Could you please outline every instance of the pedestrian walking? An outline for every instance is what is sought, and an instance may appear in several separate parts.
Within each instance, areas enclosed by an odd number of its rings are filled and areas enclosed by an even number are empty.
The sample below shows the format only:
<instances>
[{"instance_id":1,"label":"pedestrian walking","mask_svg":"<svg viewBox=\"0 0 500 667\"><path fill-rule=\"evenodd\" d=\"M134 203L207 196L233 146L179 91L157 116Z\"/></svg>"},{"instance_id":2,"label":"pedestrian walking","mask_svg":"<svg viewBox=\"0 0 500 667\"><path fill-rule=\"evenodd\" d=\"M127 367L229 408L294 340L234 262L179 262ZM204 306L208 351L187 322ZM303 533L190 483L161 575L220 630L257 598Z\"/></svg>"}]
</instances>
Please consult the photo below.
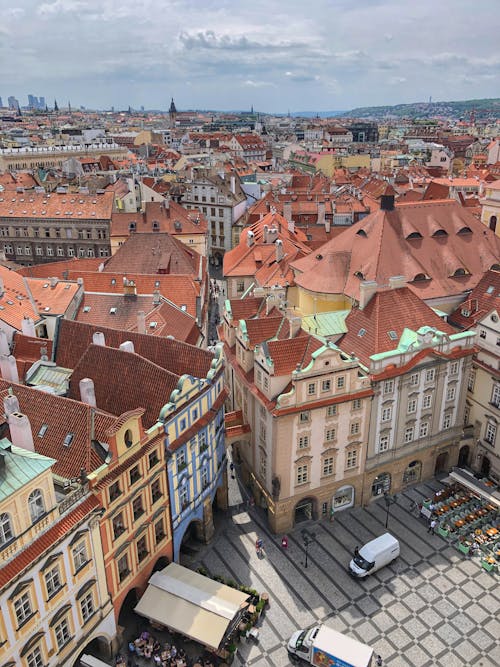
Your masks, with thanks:
<instances>
[{"instance_id":1,"label":"pedestrian walking","mask_svg":"<svg viewBox=\"0 0 500 667\"><path fill-rule=\"evenodd\" d=\"M329 519L331 523L334 521L334 509L332 506L330 509Z\"/></svg>"},{"instance_id":2,"label":"pedestrian walking","mask_svg":"<svg viewBox=\"0 0 500 667\"><path fill-rule=\"evenodd\" d=\"M260 558L263 554L263 541L261 538L257 538L255 545L256 549L257 556Z\"/></svg>"},{"instance_id":3,"label":"pedestrian walking","mask_svg":"<svg viewBox=\"0 0 500 667\"><path fill-rule=\"evenodd\" d=\"M282 548L286 550L288 547L288 539L286 535L285 534L282 538L281 543Z\"/></svg>"},{"instance_id":4,"label":"pedestrian walking","mask_svg":"<svg viewBox=\"0 0 500 667\"><path fill-rule=\"evenodd\" d=\"M435 534L435 528L437 524L437 523L436 519L432 518L429 523L428 532L428 533L433 534Z\"/></svg>"},{"instance_id":5,"label":"pedestrian walking","mask_svg":"<svg viewBox=\"0 0 500 667\"><path fill-rule=\"evenodd\" d=\"M230 464L230 468L231 478L234 479L235 479L234 468L234 464L232 461Z\"/></svg>"}]
</instances>

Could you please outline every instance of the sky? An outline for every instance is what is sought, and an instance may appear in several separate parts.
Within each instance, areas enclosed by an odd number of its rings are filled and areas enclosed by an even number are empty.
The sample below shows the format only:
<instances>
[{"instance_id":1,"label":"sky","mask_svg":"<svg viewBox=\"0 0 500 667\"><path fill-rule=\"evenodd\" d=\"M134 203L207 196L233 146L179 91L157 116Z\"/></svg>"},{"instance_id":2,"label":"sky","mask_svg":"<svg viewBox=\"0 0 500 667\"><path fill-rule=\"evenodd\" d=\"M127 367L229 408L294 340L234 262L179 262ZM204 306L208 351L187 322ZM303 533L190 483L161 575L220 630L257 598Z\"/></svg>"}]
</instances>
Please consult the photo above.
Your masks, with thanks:
<instances>
[{"instance_id":1,"label":"sky","mask_svg":"<svg viewBox=\"0 0 500 667\"><path fill-rule=\"evenodd\" d=\"M168 109L172 96L178 109L251 109L267 112L346 110L363 106L433 100L455 100L498 96L500 92L500 53L498 35L499 0L347 0L81 0L0 0L0 94L5 105L8 95L14 95L26 106L28 93L45 96L50 106L56 98L61 108L70 100L73 107L104 108Z\"/></svg>"}]
</instances>

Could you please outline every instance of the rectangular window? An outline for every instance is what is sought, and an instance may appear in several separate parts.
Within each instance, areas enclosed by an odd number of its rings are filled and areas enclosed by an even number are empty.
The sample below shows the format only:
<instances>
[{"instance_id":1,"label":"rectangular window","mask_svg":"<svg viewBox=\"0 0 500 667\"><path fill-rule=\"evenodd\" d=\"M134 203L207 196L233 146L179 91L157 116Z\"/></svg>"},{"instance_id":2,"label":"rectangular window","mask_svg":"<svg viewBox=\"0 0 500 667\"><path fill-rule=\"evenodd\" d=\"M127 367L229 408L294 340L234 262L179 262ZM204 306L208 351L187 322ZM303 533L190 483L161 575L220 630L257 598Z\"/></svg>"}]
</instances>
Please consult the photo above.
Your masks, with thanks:
<instances>
[{"instance_id":1,"label":"rectangular window","mask_svg":"<svg viewBox=\"0 0 500 667\"><path fill-rule=\"evenodd\" d=\"M183 470L186 466L186 453L185 449L182 449L177 452L176 456L176 460L177 470L178 472Z\"/></svg>"},{"instance_id":2,"label":"rectangular window","mask_svg":"<svg viewBox=\"0 0 500 667\"><path fill-rule=\"evenodd\" d=\"M500 407L500 384L495 384L492 391L491 402L496 408Z\"/></svg>"},{"instance_id":3,"label":"rectangular window","mask_svg":"<svg viewBox=\"0 0 500 667\"><path fill-rule=\"evenodd\" d=\"M67 619L63 619L60 623L55 626L55 633L58 649L61 649L70 641L71 637L68 623Z\"/></svg>"},{"instance_id":4,"label":"rectangular window","mask_svg":"<svg viewBox=\"0 0 500 667\"><path fill-rule=\"evenodd\" d=\"M300 436L298 439L298 448L301 449L305 449L309 447L309 435L303 435L305 436Z\"/></svg>"},{"instance_id":5,"label":"rectangular window","mask_svg":"<svg viewBox=\"0 0 500 667\"><path fill-rule=\"evenodd\" d=\"M84 541L82 541L74 547L73 552L73 560L74 564L75 572L77 572L88 562L87 551L86 545Z\"/></svg>"},{"instance_id":6,"label":"rectangular window","mask_svg":"<svg viewBox=\"0 0 500 667\"><path fill-rule=\"evenodd\" d=\"M352 410L356 410L361 408L361 399L354 399L352 402Z\"/></svg>"},{"instance_id":7,"label":"rectangular window","mask_svg":"<svg viewBox=\"0 0 500 667\"><path fill-rule=\"evenodd\" d=\"M417 406L417 400L413 398L408 400L407 411L408 414L411 414L416 412Z\"/></svg>"},{"instance_id":8,"label":"rectangular window","mask_svg":"<svg viewBox=\"0 0 500 667\"><path fill-rule=\"evenodd\" d=\"M128 562L128 554L124 554L123 556L118 559L117 564L119 579L120 583L127 577L130 572Z\"/></svg>"},{"instance_id":9,"label":"rectangular window","mask_svg":"<svg viewBox=\"0 0 500 667\"><path fill-rule=\"evenodd\" d=\"M384 452L388 450L389 448L389 436L387 435L381 435L379 440L379 444L378 451L380 452Z\"/></svg>"},{"instance_id":10,"label":"rectangular window","mask_svg":"<svg viewBox=\"0 0 500 667\"><path fill-rule=\"evenodd\" d=\"M443 429L447 429L450 428L451 424L451 414L447 414L444 416L443 423Z\"/></svg>"},{"instance_id":11,"label":"rectangular window","mask_svg":"<svg viewBox=\"0 0 500 667\"><path fill-rule=\"evenodd\" d=\"M392 380L386 380L384 383L383 392L384 394L391 393L393 392L394 388L394 381Z\"/></svg>"},{"instance_id":12,"label":"rectangular window","mask_svg":"<svg viewBox=\"0 0 500 667\"><path fill-rule=\"evenodd\" d=\"M138 496L132 501L133 515L134 521L135 521L143 515L144 513L143 501L142 496Z\"/></svg>"},{"instance_id":13,"label":"rectangular window","mask_svg":"<svg viewBox=\"0 0 500 667\"><path fill-rule=\"evenodd\" d=\"M412 425L411 427L407 427L405 430L404 437L404 442L407 443L413 441L414 435L414 428Z\"/></svg>"},{"instance_id":14,"label":"rectangular window","mask_svg":"<svg viewBox=\"0 0 500 667\"><path fill-rule=\"evenodd\" d=\"M475 371L473 370L471 370L469 375L468 382L468 390L472 391L474 390L475 380Z\"/></svg>"},{"instance_id":15,"label":"rectangular window","mask_svg":"<svg viewBox=\"0 0 500 667\"><path fill-rule=\"evenodd\" d=\"M125 526L123 520L123 515L121 511L120 513L113 518L112 523L114 539L118 539L125 531Z\"/></svg>"},{"instance_id":16,"label":"rectangular window","mask_svg":"<svg viewBox=\"0 0 500 667\"><path fill-rule=\"evenodd\" d=\"M419 383L419 373L415 373L410 376L410 385L413 386L417 386Z\"/></svg>"},{"instance_id":17,"label":"rectangular window","mask_svg":"<svg viewBox=\"0 0 500 667\"><path fill-rule=\"evenodd\" d=\"M459 363L457 360L450 365L450 375L457 375L458 373L459 367Z\"/></svg>"},{"instance_id":18,"label":"rectangular window","mask_svg":"<svg viewBox=\"0 0 500 667\"><path fill-rule=\"evenodd\" d=\"M358 450L349 450L346 455L346 468L349 469L356 468L358 464Z\"/></svg>"},{"instance_id":19,"label":"rectangular window","mask_svg":"<svg viewBox=\"0 0 500 667\"><path fill-rule=\"evenodd\" d=\"M392 407L382 408L381 420L382 422L386 422L391 420L392 416Z\"/></svg>"},{"instance_id":20,"label":"rectangular window","mask_svg":"<svg viewBox=\"0 0 500 667\"><path fill-rule=\"evenodd\" d=\"M259 471L260 475L261 478L265 479L267 474L267 458L265 452L261 451L260 452L260 467Z\"/></svg>"},{"instance_id":21,"label":"rectangular window","mask_svg":"<svg viewBox=\"0 0 500 667\"><path fill-rule=\"evenodd\" d=\"M337 389L341 389L344 388L345 384L345 376L340 376L336 378L336 383Z\"/></svg>"},{"instance_id":22,"label":"rectangular window","mask_svg":"<svg viewBox=\"0 0 500 667\"><path fill-rule=\"evenodd\" d=\"M91 591L80 600L80 605L82 617L85 624L93 614L95 610L94 605L93 595Z\"/></svg>"},{"instance_id":23,"label":"rectangular window","mask_svg":"<svg viewBox=\"0 0 500 667\"><path fill-rule=\"evenodd\" d=\"M310 383L308 384L308 388L307 390L308 396L312 396L316 394L316 384L314 383Z\"/></svg>"},{"instance_id":24,"label":"rectangular window","mask_svg":"<svg viewBox=\"0 0 500 667\"><path fill-rule=\"evenodd\" d=\"M109 490L109 496L110 502L112 502L118 498L121 494L120 484L119 481L117 481L110 485Z\"/></svg>"},{"instance_id":25,"label":"rectangular window","mask_svg":"<svg viewBox=\"0 0 500 667\"><path fill-rule=\"evenodd\" d=\"M435 369L428 369L425 373L425 381L426 383L431 382L433 382L435 378Z\"/></svg>"},{"instance_id":26,"label":"rectangular window","mask_svg":"<svg viewBox=\"0 0 500 667\"><path fill-rule=\"evenodd\" d=\"M188 505L188 492L187 485L184 485L180 488L179 493L179 498L181 509L181 511L185 509Z\"/></svg>"},{"instance_id":27,"label":"rectangular window","mask_svg":"<svg viewBox=\"0 0 500 667\"><path fill-rule=\"evenodd\" d=\"M456 390L455 386L448 386L446 395L446 399L447 401L451 401L455 399L455 396Z\"/></svg>"},{"instance_id":28,"label":"rectangular window","mask_svg":"<svg viewBox=\"0 0 500 667\"><path fill-rule=\"evenodd\" d=\"M135 465L130 471L129 476L131 486L141 479L141 477L139 465Z\"/></svg>"},{"instance_id":29,"label":"rectangular window","mask_svg":"<svg viewBox=\"0 0 500 667\"><path fill-rule=\"evenodd\" d=\"M326 414L327 418L332 417L337 415L337 405L331 405L327 407Z\"/></svg>"},{"instance_id":30,"label":"rectangular window","mask_svg":"<svg viewBox=\"0 0 500 667\"><path fill-rule=\"evenodd\" d=\"M323 476L329 476L333 474L334 470L334 457L329 457L324 459L323 460L323 467L322 472Z\"/></svg>"},{"instance_id":31,"label":"rectangular window","mask_svg":"<svg viewBox=\"0 0 500 667\"><path fill-rule=\"evenodd\" d=\"M321 391L324 392L329 392L331 389L331 380L329 379L327 380L323 380L321 384Z\"/></svg>"},{"instance_id":32,"label":"rectangular window","mask_svg":"<svg viewBox=\"0 0 500 667\"><path fill-rule=\"evenodd\" d=\"M36 647L34 650L27 654L26 660L28 667L44 667L44 664L40 648Z\"/></svg>"},{"instance_id":33,"label":"rectangular window","mask_svg":"<svg viewBox=\"0 0 500 667\"><path fill-rule=\"evenodd\" d=\"M304 411L299 413L299 422L302 423L308 423L310 420L310 412L308 411Z\"/></svg>"},{"instance_id":34,"label":"rectangular window","mask_svg":"<svg viewBox=\"0 0 500 667\"><path fill-rule=\"evenodd\" d=\"M422 438L428 436L429 424L428 422L422 422L420 425L419 433L419 437Z\"/></svg>"},{"instance_id":35,"label":"rectangular window","mask_svg":"<svg viewBox=\"0 0 500 667\"><path fill-rule=\"evenodd\" d=\"M62 585L60 579L59 566L57 565L45 573L44 577L48 595L49 599L60 589Z\"/></svg>"},{"instance_id":36,"label":"rectangular window","mask_svg":"<svg viewBox=\"0 0 500 667\"><path fill-rule=\"evenodd\" d=\"M142 536L137 542L136 544L138 561L141 562L148 556L147 540L146 536Z\"/></svg>"},{"instance_id":37,"label":"rectangular window","mask_svg":"<svg viewBox=\"0 0 500 667\"><path fill-rule=\"evenodd\" d=\"M350 434L353 435L359 434L360 430L360 423L358 422L352 422L350 426Z\"/></svg>"},{"instance_id":38,"label":"rectangular window","mask_svg":"<svg viewBox=\"0 0 500 667\"><path fill-rule=\"evenodd\" d=\"M153 504L159 500L162 496L161 483L159 479L156 480L151 483L151 490L152 504Z\"/></svg>"},{"instance_id":39,"label":"rectangular window","mask_svg":"<svg viewBox=\"0 0 500 667\"><path fill-rule=\"evenodd\" d=\"M237 281L237 292L240 293L244 292L244 281Z\"/></svg>"},{"instance_id":40,"label":"rectangular window","mask_svg":"<svg viewBox=\"0 0 500 667\"><path fill-rule=\"evenodd\" d=\"M336 437L336 429L334 428L330 428L325 431L325 438L326 442L331 442L335 441Z\"/></svg>"},{"instance_id":41,"label":"rectangular window","mask_svg":"<svg viewBox=\"0 0 500 667\"><path fill-rule=\"evenodd\" d=\"M202 489L206 489L208 487L209 483L209 472L207 467L204 467L201 472L201 479Z\"/></svg>"},{"instance_id":42,"label":"rectangular window","mask_svg":"<svg viewBox=\"0 0 500 667\"><path fill-rule=\"evenodd\" d=\"M164 522L163 518L160 518L155 524L155 541L157 545L160 542L164 539L166 535L165 533Z\"/></svg>"},{"instance_id":43,"label":"rectangular window","mask_svg":"<svg viewBox=\"0 0 500 667\"><path fill-rule=\"evenodd\" d=\"M306 465L301 465L297 467L296 482L297 485L303 484L308 482L308 466Z\"/></svg>"},{"instance_id":44,"label":"rectangular window","mask_svg":"<svg viewBox=\"0 0 500 667\"><path fill-rule=\"evenodd\" d=\"M14 604L14 609L17 621L18 627L22 625L32 614L31 601L30 596L28 592L26 592L17 599Z\"/></svg>"},{"instance_id":45,"label":"rectangular window","mask_svg":"<svg viewBox=\"0 0 500 667\"><path fill-rule=\"evenodd\" d=\"M492 422L488 422L486 426L485 437L486 442L487 442L491 445L495 444L497 425Z\"/></svg>"},{"instance_id":46,"label":"rectangular window","mask_svg":"<svg viewBox=\"0 0 500 667\"><path fill-rule=\"evenodd\" d=\"M149 454L148 459L149 465L149 469L151 469L156 466L159 462L158 452L159 451L155 450Z\"/></svg>"},{"instance_id":47,"label":"rectangular window","mask_svg":"<svg viewBox=\"0 0 500 667\"><path fill-rule=\"evenodd\" d=\"M423 398L422 407L426 409L431 407L432 399L432 394L425 394Z\"/></svg>"}]
</instances>

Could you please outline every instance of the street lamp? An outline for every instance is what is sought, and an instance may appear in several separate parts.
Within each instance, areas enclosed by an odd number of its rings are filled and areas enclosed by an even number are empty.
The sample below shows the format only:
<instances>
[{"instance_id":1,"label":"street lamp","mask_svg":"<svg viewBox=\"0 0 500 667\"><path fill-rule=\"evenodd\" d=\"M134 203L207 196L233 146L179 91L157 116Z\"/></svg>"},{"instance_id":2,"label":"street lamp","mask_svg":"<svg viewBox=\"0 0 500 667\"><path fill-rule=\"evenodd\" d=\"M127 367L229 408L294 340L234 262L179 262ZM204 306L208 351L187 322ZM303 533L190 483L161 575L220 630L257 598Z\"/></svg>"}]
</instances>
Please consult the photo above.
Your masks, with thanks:
<instances>
[{"instance_id":1,"label":"street lamp","mask_svg":"<svg viewBox=\"0 0 500 667\"><path fill-rule=\"evenodd\" d=\"M315 533L311 533L309 534L304 528L301 532L304 546L305 548L305 562L303 563L305 568L309 567L308 566L308 549L309 545L313 543L315 540Z\"/></svg>"},{"instance_id":2,"label":"street lamp","mask_svg":"<svg viewBox=\"0 0 500 667\"><path fill-rule=\"evenodd\" d=\"M390 508L391 505L396 503L397 501L397 495L393 495L391 496L387 491L385 492L384 493L384 498L386 505L386 517L385 528L387 528L388 524Z\"/></svg>"}]
</instances>

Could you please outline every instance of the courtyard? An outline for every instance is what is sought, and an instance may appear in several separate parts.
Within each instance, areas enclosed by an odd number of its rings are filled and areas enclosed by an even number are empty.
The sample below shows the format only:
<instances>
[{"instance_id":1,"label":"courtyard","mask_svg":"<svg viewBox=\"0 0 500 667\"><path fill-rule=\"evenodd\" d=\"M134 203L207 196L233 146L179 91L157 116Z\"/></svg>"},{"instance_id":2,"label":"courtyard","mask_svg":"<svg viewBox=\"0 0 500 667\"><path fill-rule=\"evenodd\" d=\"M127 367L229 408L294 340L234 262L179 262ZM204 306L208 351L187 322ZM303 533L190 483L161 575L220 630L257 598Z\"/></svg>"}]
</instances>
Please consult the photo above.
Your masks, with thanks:
<instances>
[{"instance_id":1,"label":"courtyard","mask_svg":"<svg viewBox=\"0 0 500 667\"><path fill-rule=\"evenodd\" d=\"M385 665L396 667L465 666L494 667L500 665L500 596L499 575L482 570L478 559L468 559L445 539L427 532L427 524L410 509L413 501L420 503L443 486L436 480L419 484L398 495L397 502L390 507L388 530L400 540L401 554L397 561L363 580L352 579L347 572L347 566L355 547L385 532L387 510L382 498L365 508L354 508L337 513L333 522L326 519L302 522L288 535L288 548L281 547L281 535L273 535L267 530L264 512L249 503L236 479L230 479L230 509L227 516L219 515L216 534L210 545L192 545L188 555L183 554L182 563L192 568L203 566L213 575L220 575L269 593L270 605L261 623L258 642L240 642L234 664L279 667L291 664L285 645L295 630L323 622L372 646ZM257 536L264 540L264 557L258 558L255 548ZM303 530L311 541L307 551L307 569Z\"/></svg>"}]
</instances>

